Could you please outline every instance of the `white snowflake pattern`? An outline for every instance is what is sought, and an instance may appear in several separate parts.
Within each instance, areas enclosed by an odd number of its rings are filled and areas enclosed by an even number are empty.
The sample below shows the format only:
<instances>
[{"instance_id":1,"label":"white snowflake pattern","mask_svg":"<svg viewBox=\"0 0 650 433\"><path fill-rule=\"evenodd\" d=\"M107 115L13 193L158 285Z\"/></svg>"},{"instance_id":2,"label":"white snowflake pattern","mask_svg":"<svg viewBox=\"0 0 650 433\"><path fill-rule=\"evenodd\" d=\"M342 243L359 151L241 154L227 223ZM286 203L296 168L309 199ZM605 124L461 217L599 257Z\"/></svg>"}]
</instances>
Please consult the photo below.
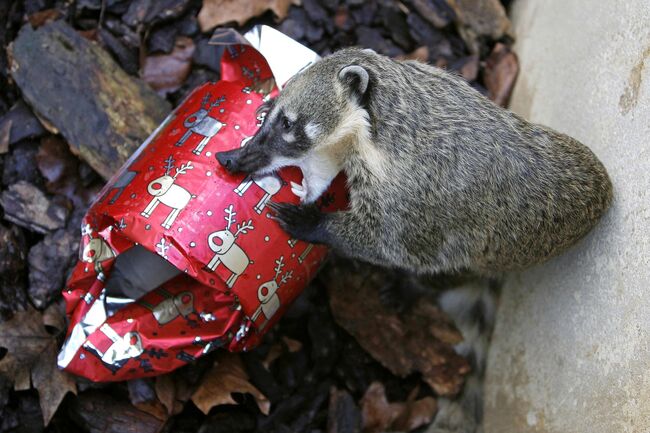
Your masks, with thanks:
<instances>
[{"instance_id":1,"label":"white snowflake pattern","mask_svg":"<svg viewBox=\"0 0 650 433\"><path fill-rule=\"evenodd\" d=\"M165 239L166 238L161 238L158 244L156 244L157 251L159 255L166 259L167 259L167 251L168 251L170 247L167 243Z\"/></svg>"}]
</instances>

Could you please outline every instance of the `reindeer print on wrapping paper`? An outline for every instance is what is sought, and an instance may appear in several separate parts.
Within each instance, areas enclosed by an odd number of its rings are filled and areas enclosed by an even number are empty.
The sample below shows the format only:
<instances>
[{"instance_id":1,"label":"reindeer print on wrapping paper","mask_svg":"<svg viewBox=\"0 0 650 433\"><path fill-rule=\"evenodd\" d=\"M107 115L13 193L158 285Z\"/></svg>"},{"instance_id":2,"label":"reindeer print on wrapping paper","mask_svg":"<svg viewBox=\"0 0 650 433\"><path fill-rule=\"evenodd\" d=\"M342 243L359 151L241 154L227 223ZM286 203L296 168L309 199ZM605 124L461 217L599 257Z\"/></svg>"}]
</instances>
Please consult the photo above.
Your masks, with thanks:
<instances>
[{"instance_id":1,"label":"reindeer print on wrapping paper","mask_svg":"<svg viewBox=\"0 0 650 433\"><path fill-rule=\"evenodd\" d=\"M114 194L113 195L108 202L109 206L113 204L117 201L124 191L127 186L131 183L138 173L137 171L128 170L123 173L120 176L113 184L111 187L99 201L100 202L107 198L110 194Z\"/></svg>"},{"instance_id":2,"label":"reindeer print on wrapping paper","mask_svg":"<svg viewBox=\"0 0 650 433\"><path fill-rule=\"evenodd\" d=\"M256 113L256 119L257 121L256 126L260 128L263 124L268 113L267 110L262 110L258 108L258 110ZM263 95L262 101L266 103L266 102L270 101L271 97L270 98L270 93L266 93L268 94ZM242 89L242 93L249 94L253 91L251 87L246 87ZM248 137L242 141L241 146L243 147L252 137ZM274 81L272 84L275 85Z\"/></svg>"},{"instance_id":3,"label":"reindeer print on wrapping paper","mask_svg":"<svg viewBox=\"0 0 650 433\"><path fill-rule=\"evenodd\" d=\"M268 175L254 176L247 176L238 187L234 189L234 192L238 194L241 198L243 196L253 183L263 190L265 194L254 207L256 213L261 214L264 208L273 195L280 191L282 186L282 182L280 178L272 173Z\"/></svg>"},{"instance_id":4,"label":"reindeer print on wrapping paper","mask_svg":"<svg viewBox=\"0 0 650 433\"><path fill-rule=\"evenodd\" d=\"M265 194L254 207L256 213L261 214L264 208L273 195L280 191L283 184L282 180L275 174L267 174L269 175L247 176L233 191L241 197L242 197L250 187L252 184L256 184L259 188L263 190ZM253 137L246 137L240 142L240 147L244 147Z\"/></svg>"},{"instance_id":5,"label":"reindeer print on wrapping paper","mask_svg":"<svg viewBox=\"0 0 650 433\"><path fill-rule=\"evenodd\" d=\"M116 254L103 238L99 237L93 238L92 235L93 230L88 223L82 229L82 237L86 235L89 237L89 242L84 247L81 256L81 260L84 262L93 264L95 272L99 275L103 274L103 267L102 263L106 261L114 258Z\"/></svg>"},{"instance_id":6,"label":"reindeer print on wrapping paper","mask_svg":"<svg viewBox=\"0 0 650 433\"><path fill-rule=\"evenodd\" d=\"M101 343L109 345L105 350L97 346L97 343L94 344L89 341L85 342L83 347L91 353L98 357L106 367L115 373L127 363L129 359L139 357L144 351L142 340L138 332L132 331L128 332L122 337L112 328L108 324L104 323L99 329L106 338L106 341Z\"/></svg>"},{"instance_id":7,"label":"reindeer print on wrapping paper","mask_svg":"<svg viewBox=\"0 0 650 433\"><path fill-rule=\"evenodd\" d=\"M152 180L147 187L148 193L154 197L140 215L148 219L160 202L172 209L161 225L164 229L169 229L181 211L186 207L193 195L183 187L175 184L178 176L186 174L187 170L193 169L191 162L184 164L177 168L174 167L174 161L170 155L165 161L165 175ZM170 176L171 169L175 169L175 176Z\"/></svg>"},{"instance_id":8,"label":"reindeer print on wrapping paper","mask_svg":"<svg viewBox=\"0 0 650 433\"><path fill-rule=\"evenodd\" d=\"M136 301L141 305L150 310L160 326L164 326L180 316L190 322L190 315L196 314L194 307L194 296L190 291L186 291L173 295L161 287L155 291L165 299L155 305L149 303L142 300Z\"/></svg>"},{"instance_id":9,"label":"reindeer print on wrapping paper","mask_svg":"<svg viewBox=\"0 0 650 433\"><path fill-rule=\"evenodd\" d=\"M224 218L227 223L225 230L218 231L211 233L208 237L208 244L210 248L215 254L206 267L209 271L214 271L221 262L232 274L226 281L227 287L232 288L238 278L245 270L249 264L250 260L242 248L236 242L239 235L244 234L253 229L252 219L236 225L236 230L233 234L230 230L231 226L236 223L234 207L231 203L228 208L224 209L226 215Z\"/></svg>"},{"instance_id":10,"label":"reindeer print on wrapping paper","mask_svg":"<svg viewBox=\"0 0 650 433\"><path fill-rule=\"evenodd\" d=\"M251 86L248 86L242 89L242 93L250 94L252 91L261 94L264 98L268 98L270 94L275 87L275 80L272 76L263 80L260 78L261 73L261 69L256 65L251 69L245 66L241 66L242 75L249 79L253 82Z\"/></svg>"},{"instance_id":11,"label":"reindeer print on wrapping paper","mask_svg":"<svg viewBox=\"0 0 650 433\"><path fill-rule=\"evenodd\" d=\"M211 109L218 106L225 101L225 97L221 96L211 103L209 101L211 95L208 92L202 100L202 107L196 112L189 115L184 122L184 127L188 129L175 145L182 146L193 134L197 134L203 136L202 140L198 143L196 147L193 151L193 154L200 155L210 139L216 135L226 124L221 122L215 118L208 116Z\"/></svg>"},{"instance_id":12,"label":"reindeer print on wrapping paper","mask_svg":"<svg viewBox=\"0 0 650 433\"><path fill-rule=\"evenodd\" d=\"M115 254L108 244L101 238L91 238L88 244L84 247L82 255L82 260L88 263L92 263L97 274L99 274L103 272L102 262L114 258Z\"/></svg>"},{"instance_id":13,"label":"reindeer print on wrapping paper","mask_svg":"<svg viewBox=\"0 0 650 433\"><path fill-rule=\"evenodd\" d=\"M268 323L270 319L274 316L281 306L281 302L277 292L279 288L292 278L293 271L288 271L280 278L279 283L277 280L280 275L285 264L283 263L284 257L280 255L280 258L275 261L276 267L274 268L275 274L272 280L267 281L260 285L258 289L258 299L261 303L251 317L251 319L254 323L262 313L265 318L264 322L259 326L259 330L263 330Z\"/></svg>"},{"instance_id":14,"label":"reindeer print on wrapping paper","mask_svg":"<svg viewBox=\"0 0 650 433\"><path fill-rule=\"evenodd\" d=\"M303 263L306 259L308 255L312 250L314 246L314 245L310 243L300 255L299 254L298 261L299 263ZM287 241L290 247L294 248L298 242L298 239L292 238Z\"/></svg>"},{"instance_id":15,"label":"reindeer print on wrapping paper","mask_svg":"<svg viewBox=\"0 0 650 433\"><path fill-rule=\"evenodd\" d=\"M104 200L109 196L113 193L113 195L108 202L109 205L113 205L120 197L124 191L131 183L134 179L139 173L138 171L130 169L134 164L139 161L143 154L139 154L130 164L128 168L124 171L99 200L98 202L102 202Z\"/></svg>"}]
</instances>

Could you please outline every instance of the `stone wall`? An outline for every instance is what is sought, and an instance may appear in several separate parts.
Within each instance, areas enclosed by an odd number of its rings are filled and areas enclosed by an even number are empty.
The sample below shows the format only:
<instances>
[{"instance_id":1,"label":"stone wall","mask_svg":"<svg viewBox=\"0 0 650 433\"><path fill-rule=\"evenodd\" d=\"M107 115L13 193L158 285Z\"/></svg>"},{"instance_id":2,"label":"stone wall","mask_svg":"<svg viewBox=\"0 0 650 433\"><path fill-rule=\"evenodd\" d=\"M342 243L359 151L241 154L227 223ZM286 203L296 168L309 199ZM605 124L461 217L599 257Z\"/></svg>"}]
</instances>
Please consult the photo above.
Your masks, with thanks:
<instances>
[{"instance_id":1,"label":"stone wall","mask_svg":"<svg viewBox=\"0 0 650 433\"><path fill-rule=\"evenodd\" d=\"M615 197L613 207L595 230L567 253L542 266L509 277L503 295L488 363L485 426L485 433L575 433L650 433L650 2L646 0L516 0L511 10L517 39L515 48L520 58L522 70L511 103L512 110L533 121L545 124L575 137L592 148L608 169L614 183Z\"/></svg>"}]
</instances>

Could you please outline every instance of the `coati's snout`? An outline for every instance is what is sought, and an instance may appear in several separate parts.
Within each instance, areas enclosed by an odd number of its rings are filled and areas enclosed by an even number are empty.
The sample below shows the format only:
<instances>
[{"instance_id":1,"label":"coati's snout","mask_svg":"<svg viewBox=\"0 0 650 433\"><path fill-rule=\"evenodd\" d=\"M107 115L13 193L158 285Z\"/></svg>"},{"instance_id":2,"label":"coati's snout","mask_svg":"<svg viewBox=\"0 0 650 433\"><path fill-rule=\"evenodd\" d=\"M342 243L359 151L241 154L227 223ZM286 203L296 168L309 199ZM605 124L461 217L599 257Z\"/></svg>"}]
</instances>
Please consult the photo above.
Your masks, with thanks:
<instances>
[{"instance_id":1,"label":"coati's snout","mask_svg":"<svg viewBox=\"0 0 650 433\"><path fill-rule=\"evenodd\" d=\"M239 156L242 150L238 149L234 149L229 151L218 152L216 155L217 160L224 168L230 172L237 172Z\"/></svg>"},{"instance_id":2,"label":"coati's snout","mask_svg":"<svg viewBox=\"0 0 650 433\"><path fill-rule=\"evenodd\" d=\"M243 147L227 151L217 153L216 158L222 166L232 173L242 172L248 174L262 174L269 173L283 166L292 165L297 165L303 152L299 147L287 142L284 137L267 127L263 126Z\"/></svg>"},{"instance_id":3,"label":"coati's snout","mask_svg":"<svg viewBox=\"0 0 650 433\"><path fill-rule=\"evenodd\" d=\"M246 147L216 153L216 157L219 163L230 173L237 173L242 172L248 174L259 172L267 165L270 160L269 155L262 151L251 146L252 147L244 146Z\"/></svg>"},{"instance_id":4,"label":"coati's snout","mask_svg":"<svg viewBox=\"0 0 650 433\"><path fill-rule=\"evenodd\" d=\"M281 167L292 165L299 165L305 155L313 145L312 140L306 136L302 119L295 112L290 112L285 108L278 107L274 99L260 107L259 114L264 119L261 127L254 136L244 142L241 148L223 152L217 153L216 158L224 168L231 172L244 172L248 174L262 174L271 172Z\"/></svg>"}]
</instances>

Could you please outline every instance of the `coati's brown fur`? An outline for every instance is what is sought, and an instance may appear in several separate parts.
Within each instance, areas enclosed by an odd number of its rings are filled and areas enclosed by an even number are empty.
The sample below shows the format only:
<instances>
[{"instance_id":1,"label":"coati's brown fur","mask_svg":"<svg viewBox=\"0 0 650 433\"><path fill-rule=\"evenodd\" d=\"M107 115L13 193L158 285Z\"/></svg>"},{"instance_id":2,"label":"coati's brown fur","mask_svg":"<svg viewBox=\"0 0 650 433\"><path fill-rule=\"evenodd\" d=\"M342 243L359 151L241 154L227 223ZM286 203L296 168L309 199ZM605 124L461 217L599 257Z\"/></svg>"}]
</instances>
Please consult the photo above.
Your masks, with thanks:
<instances>
[{"instance_id":1,"label":"coati's brown fur","mask_svg":"<svg viewBox=\"0 0 650 433\"><path fill-rule=\"evenodd\" d=\"M303 205L275 204L280 223L292 236L312 242L329 244L346 255L380 265L420 273L466 270L488 275L535 265L567 249L592 229L612 201L612 185L603 165L586 146L566 135L525 120L491 102L456 75L415 61L398 61L361 49L345 49L317 62L293 79L272 103L262 128L244 148L218 155L219 161L231 170L258 173L271 171L286 165L298 165L306 178L302 185L294 185L294 191L303 198ZM331 214L322 214L311 204L341 169L348 177L351 209Z\"/></svg>"}]
</instances>

